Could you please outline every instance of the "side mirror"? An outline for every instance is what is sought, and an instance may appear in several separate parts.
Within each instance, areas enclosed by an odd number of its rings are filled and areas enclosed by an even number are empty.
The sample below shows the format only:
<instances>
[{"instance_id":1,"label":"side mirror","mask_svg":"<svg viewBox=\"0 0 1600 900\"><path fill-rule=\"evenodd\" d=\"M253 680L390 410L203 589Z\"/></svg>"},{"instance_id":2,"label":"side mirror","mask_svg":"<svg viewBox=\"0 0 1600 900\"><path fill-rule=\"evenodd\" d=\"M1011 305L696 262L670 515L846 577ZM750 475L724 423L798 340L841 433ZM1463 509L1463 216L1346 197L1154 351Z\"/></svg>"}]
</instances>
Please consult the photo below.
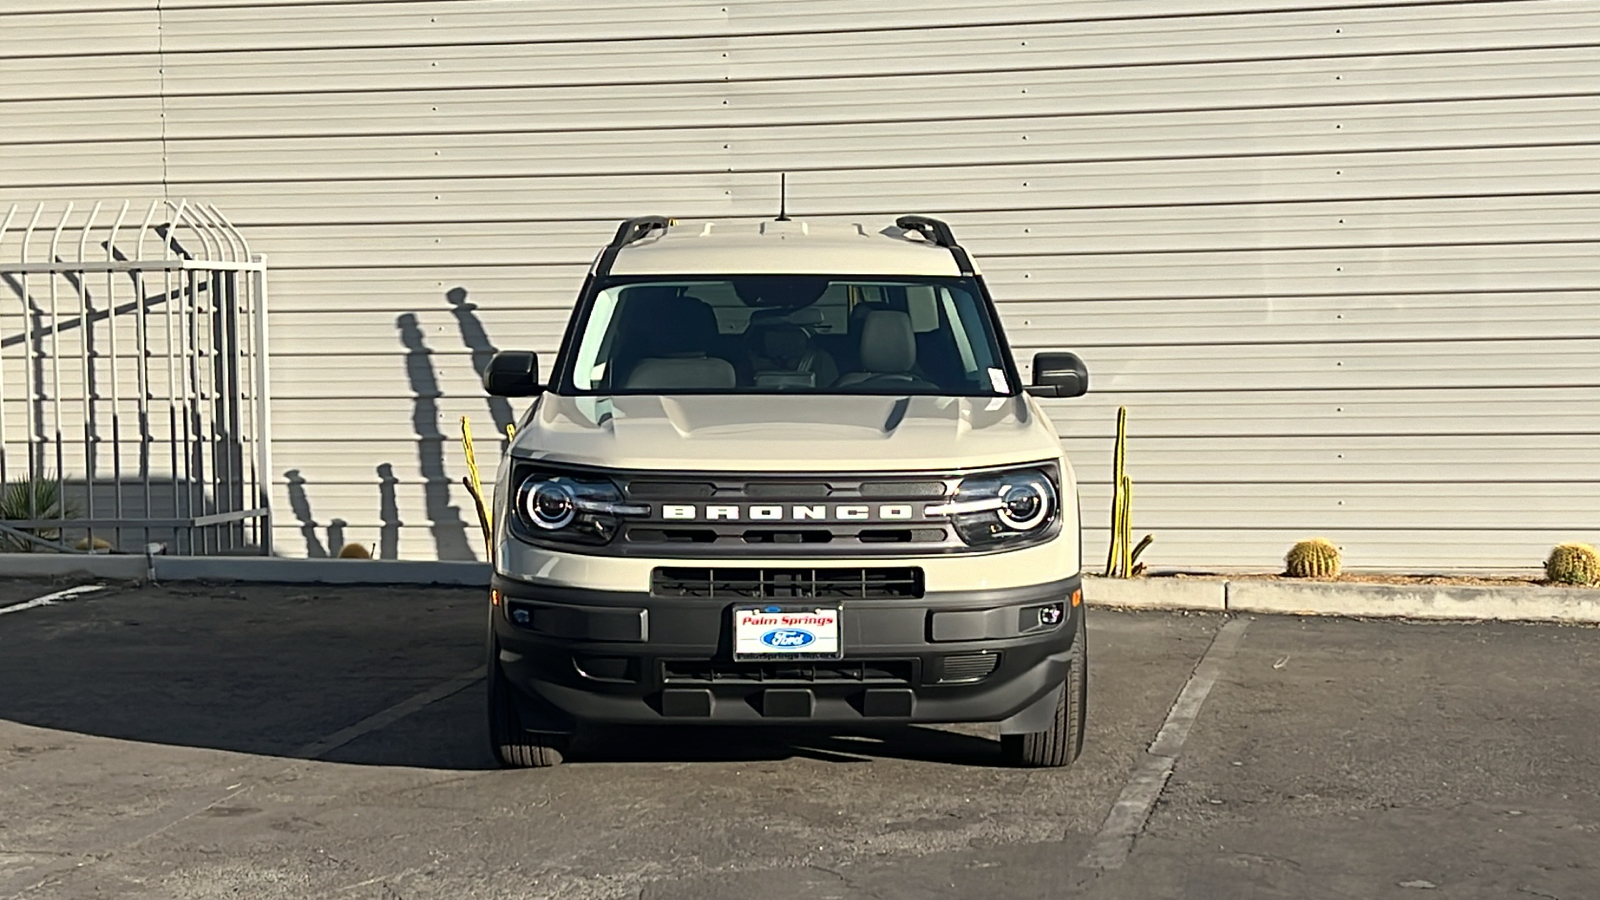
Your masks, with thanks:
<instances>
[{"instance_id":1,"label":"side mirror","mask_svg":"<svg viewBox=\"0 0 1600 900\"><path fill-rule=\"evenodd\" d=\"M1088 373L1085 364L1076 354L1068 352L1044 352L1035 355L1033 366L1033 385L1028 388L1028 392L1036 396L1066 398L1082 396L1088 391Z\"/></svg>"},{"instance_id":2,"label":"side mirror","mask_svg":"<svg viewBox=\"0 0 1600 900\"><path fill-rule=\"evenodd\" d=\"M494 354L483 374L484 389L491 395L505 397L522 397L539 395L545 388L539 383L537 354L529 351L501 351Z\"/></svg>"}]
</instances>

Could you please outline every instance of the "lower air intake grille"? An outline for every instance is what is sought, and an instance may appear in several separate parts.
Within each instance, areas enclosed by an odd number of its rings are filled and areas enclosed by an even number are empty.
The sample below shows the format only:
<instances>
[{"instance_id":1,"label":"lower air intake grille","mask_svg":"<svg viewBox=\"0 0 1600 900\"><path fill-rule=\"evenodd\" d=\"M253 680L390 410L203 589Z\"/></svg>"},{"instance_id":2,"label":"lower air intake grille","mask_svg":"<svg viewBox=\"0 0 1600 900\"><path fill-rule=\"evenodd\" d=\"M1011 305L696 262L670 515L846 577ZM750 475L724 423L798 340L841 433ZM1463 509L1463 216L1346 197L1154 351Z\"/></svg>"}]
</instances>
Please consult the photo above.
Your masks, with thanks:
<instances>
[{"instance_id":1,"label":"lower air intake grille","mask_svg":"<svg viewBox=\"0 0 1600 900\"><path fill-rule=\"evenodd\" d=\"M794 600L830 600L920 598L924 592L923 571L916 567L892 567L793 569L729 568L673 568L655 568L652 573L651 594L660 597Z\"/></svg>"},{"instance_id":2,"label":"lower air intake grille","mask_svg":"<svg viewBox=\"0 0 1600 900\"><path fill-rule=\"evenodd\" d=\"M908 684L913 682L915 662L910 660L746 662L675 661L663 661L663 680L668 683L789 683L826 684L831 683Z\"/></svg>"},{"instance_id":3,"label":"lower air intake grille","mask_svg":"<svg viewBox=\"0 0 1600 900\"><path fill-rule=\"evenodd\" d=\"M1000 654L992 652L977 652L951 655L944 658L943 673L939 680L942 683L978 681L986 677L996 669Z\"/></svg>"}]
</instances>

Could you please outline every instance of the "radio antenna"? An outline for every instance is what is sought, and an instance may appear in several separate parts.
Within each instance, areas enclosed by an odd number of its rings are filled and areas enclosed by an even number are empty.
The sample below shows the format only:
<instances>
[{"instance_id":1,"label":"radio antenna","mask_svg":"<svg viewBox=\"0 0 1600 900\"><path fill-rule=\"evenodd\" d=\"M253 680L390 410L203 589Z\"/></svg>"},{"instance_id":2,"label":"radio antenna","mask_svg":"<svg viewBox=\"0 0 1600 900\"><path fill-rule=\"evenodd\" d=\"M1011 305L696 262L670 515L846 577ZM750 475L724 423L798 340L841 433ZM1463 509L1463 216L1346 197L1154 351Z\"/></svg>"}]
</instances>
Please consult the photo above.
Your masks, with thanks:
<instances>
[{"instance_id":1,"label":"radio antenna","mask_svg":"<svg viewBox=\"0 0 1600 900\"><path fill-rule=\"evenodd\" d=\"M780 173L780 211L776 221L785 222L790 220L786 213L786 173Z\"/></svg>"}]
</instances>

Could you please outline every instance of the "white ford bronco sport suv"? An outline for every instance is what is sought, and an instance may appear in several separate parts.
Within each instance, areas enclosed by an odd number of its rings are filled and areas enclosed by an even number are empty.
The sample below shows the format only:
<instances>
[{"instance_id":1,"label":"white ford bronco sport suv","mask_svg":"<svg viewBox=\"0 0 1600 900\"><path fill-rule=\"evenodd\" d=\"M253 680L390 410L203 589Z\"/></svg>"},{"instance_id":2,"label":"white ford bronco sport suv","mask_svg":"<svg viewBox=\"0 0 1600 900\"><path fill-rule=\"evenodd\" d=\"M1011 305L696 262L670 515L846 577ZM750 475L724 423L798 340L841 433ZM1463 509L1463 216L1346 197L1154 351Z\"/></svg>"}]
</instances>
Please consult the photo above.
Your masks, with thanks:
<instances>
[{"instance_id":1,"label":"white ford bronco sport suv","mask_svg":"<svg viewBox=\"0 0 1600 900\"><path fill-rule=\"evenodd\" d=\"M1064 766L1078 757L1083 739L1087 676L1077 486L1054 428L1031 396L1076 397L1087 390L1087 370L1071 353L1041 353L1034 357L1033 385L1024 390L983 278L943 221L908 215L882 231L787 221L686 226L660 216L626 220L591 268L546 382L533 352L499 352L483 374L489 394L534 398L499 469L493 507L495 554L488 638L489 720L494 751L509 767L557 764L574 731L590 723L810 725L839 729L910 723L998 722L1003 752L1018 766Z\"/></svg>"}]
</instances>

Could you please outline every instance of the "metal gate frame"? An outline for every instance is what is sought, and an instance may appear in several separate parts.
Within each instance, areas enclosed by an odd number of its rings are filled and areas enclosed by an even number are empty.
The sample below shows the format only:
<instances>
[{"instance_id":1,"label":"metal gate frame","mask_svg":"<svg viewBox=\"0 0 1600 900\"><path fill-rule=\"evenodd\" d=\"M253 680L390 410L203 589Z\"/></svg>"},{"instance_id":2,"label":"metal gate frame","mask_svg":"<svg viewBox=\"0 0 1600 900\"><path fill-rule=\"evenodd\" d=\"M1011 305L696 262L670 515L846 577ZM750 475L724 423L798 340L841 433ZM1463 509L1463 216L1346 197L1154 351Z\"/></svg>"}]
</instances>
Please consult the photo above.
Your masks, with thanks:
<instances>
[{"instance_id":1,"label":"metal gate frame","mask_svg":"<svg viewBox=\"0 0 1600 900\"><path fill-rule=\"evenodd\" d=\"M31 499L37 484L53 482L58 500L53 515L40 516L32 498L26 518L0 518L0 538L20 548L69 552L272 553L266 258L252 252L243 234L212 204L152 200L135 232L126 200L112 210L100 202L76 223L71 202L49 224L42 201L20 220L14 203L0 220L0 324L6 320L12 297L21 299L20 334L0 333L0 485L25 485ZM83 515L69 514L69 475L82 478ZM63 335L76 328L77 371L63 365ZM21 344L22 394L6 381L17 360L6 349ZM4 251L8 234L20 234L20 246L9 262ZM77 397L63 393L63 372L79 379ZM27 417L21 429L5 417L20 404ZM124 531L143 532L139 546L123 548ZM80 444L81 453L69 471L68 447ZM69 529L86 533L76 546L68 542ZM109 450L110 472L103 472L100 458ZM103 276L104 303L95 303ZM99 386L109 375L110 397ZM12 448L25 449L23 466ZM131 234L131 249L118 244Z\"/></svg>"}]
</instances>

